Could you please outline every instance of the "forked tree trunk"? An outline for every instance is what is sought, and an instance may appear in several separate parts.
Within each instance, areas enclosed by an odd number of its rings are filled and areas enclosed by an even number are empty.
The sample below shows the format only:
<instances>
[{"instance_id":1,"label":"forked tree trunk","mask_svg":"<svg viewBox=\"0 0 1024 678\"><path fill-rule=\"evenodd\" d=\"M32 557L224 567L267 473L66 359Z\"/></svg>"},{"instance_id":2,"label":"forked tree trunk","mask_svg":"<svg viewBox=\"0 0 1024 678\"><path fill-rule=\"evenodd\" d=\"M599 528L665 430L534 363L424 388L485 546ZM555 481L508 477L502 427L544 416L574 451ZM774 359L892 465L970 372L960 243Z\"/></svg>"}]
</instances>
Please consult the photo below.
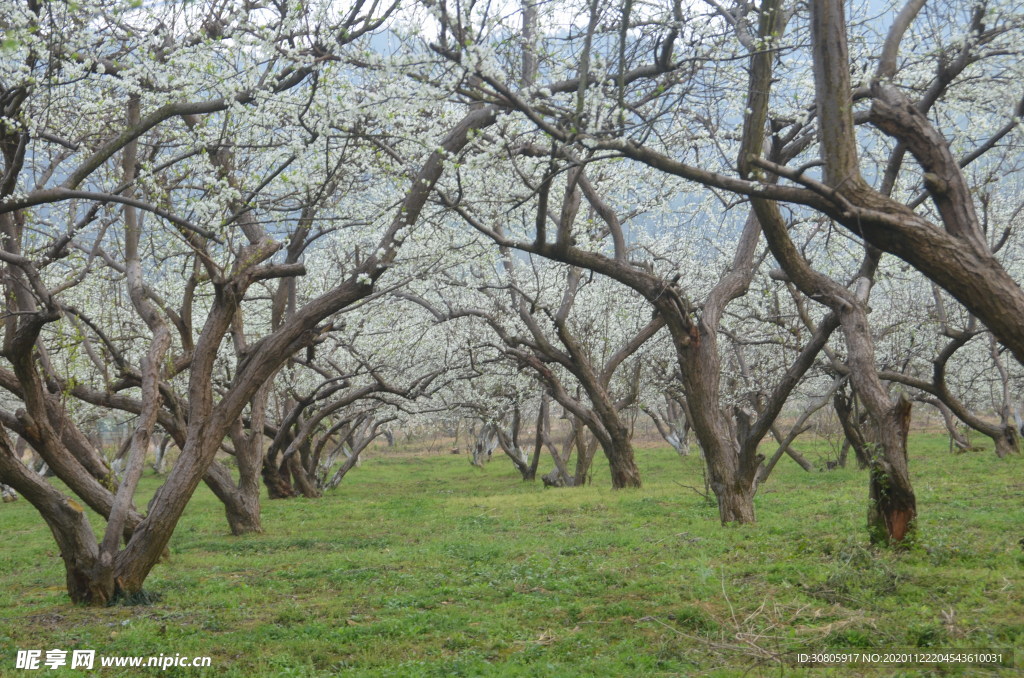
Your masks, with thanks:
<instances>
[{"instance_id":1,"label":"forked tree trunk","mask_svg":"<svg viewBox=\"0 0 1024 678\"><path fill-rule=\"evenodd\" d=\"M691 332L686 332L676 323L670 323L686 394L692 417L691 425L704 453L709 487L716 497L722 524L736 523L743 524L756 522L753 500L756 489L757 471L763 461L763 456L741 455L739 440L736 433L720 403L719 382L721 369L716 335L705 327L693 327Z\"/></svg>"},{"instance_id":2,"label":"forked tree trunk","mask_svg":"<svg viewBox=\"0 0 1024 678\"><path fill-rule=\"evenodd\" d=\"M531 470L529 459L521 448L517 446L506 447L502 444L502 449L512 462L516 469L520 474L523 480L528 480Z\"/></svg>"},{"instance_id":3,"label":"forked tree trunk","mask_svg":"<svg viewBox=\"0 0 1024 678\"><path fill-rule=\"evenodd\" d=\"M1011 425L1006 425L999 434L992 437L995 445L995 453L1000 458L1004 458L1011 454L1019 454L1020 450L1020 438L1016 429Z\"/></svg>"},{"instance_id":4,"label":"forked tree trunk","mask_svg":"<svg viewBox=\"0 0 1024 678\"><path fill-rule=\"evenodd\" d=\"M626 459L621 457L615 460L609 459L610 469L612 480L612 485L614 489L633 488L639 488L642 484L638 467L635 464L632 459Z\"/></svg>"},{"instance_id":5,"label":"forked tree trunk","mask_svg":"<svg viewBox=\"0 0 1024 678\"><path fill-rule=\"evenodd\" d=\"M285 468L282 473L289 472L292 478L294 485L303 496L307 498L318 498L322 496L322 493L311 478L307 474L305 469L298 454L294 454L287 457L282 464Z\"/></svg>"},{"instance_id":6,"label":"forked tree trunk","mask_svg":"<svg viewBox=\"0 0 1024 678\"><path fill-rule=\"evenodd\" d=\"M912 404L903 394L893 403L888 391L879 378L875 362L875 351L866 312L867 291L869 287L865 279L858 282L858 293L847 297L847 305L837 310L840 314L847 347L847 358L851 373L851 383L864 405L873 424L873 437L874 446L870 469L868 524L869 537L873 543L896 544L904 541L914 528L916 513L916 501L909 475L907 444Z\"/></svg>"},{"instance_id":7,"label":"forked tree trunk","mask_svg":"<svg viewBox=\"0 0 1024 678\"><path fill-rule=\"evenodd\" d=\"M102 605L110 601L115 593L114 581L109 568L100 568L99 548L83 507L73 500L62 495L58 490L25 467L16 456L5 429L0 425L0 478L20 493L37 509L49 526L56 541L65 566L67 591L74 603Z\"/></svg>"},{"instance_id":8,"label":"forked tree trunk","mask_svg":"<svg viewBox=\"0 0 1024 678\"><path fill-rule=\"evenodd\" d=\"M666 407L663 414L654 407L640 407L651 418L662 438L681 456L687 456L689 452L689 435L691 426L684 407L674 398L668 394L664 394Z\"/></svg>"},{"instance_id":9,"label":"forked tree trunk","mask_svg":"<svg viewBox=\"0 0 1024 678\"><path fill-rule=\"evenodd\" d=\"M541 478L545 487L570 487L575 485L575 477L568 472L567 464L580 432L577 427L579 423L574 420L570 435L564 446L564 454L560 453L550 437L549 430L546 425L542 433L545 444L551 453L555 468Z\"/></svg>"},{"instance_id":10,"label":"forked tree trunk","mask_svg":"<svg viewBox=\"0 0 1024 678\"><path fill-rule=\"evenodd\" d=\"M130 595L140 593L147 576L161 558L179 520L234 422L240 418L249 399L268 382L287 358L315 341L322 321L371 294L375 283L393 263L402 241L398 234L415 223L445 165L445 159L463 148L473 133L495 122L496 110L489 107L471 111L429 158L414 179L401 208L382 237L377 252L367 257L344 281L307 303L289 322L252 345L252 353L238 365L232 383L215 403L212 377L219 348L250 284L262 278L301 273L299 269L262 266L278 248L274 241L264 237L238 250L231 278L215 283L212 305L194 349L190 365L187 427L178 461L152 499L147 517L134 527L124 549L116 553L112 563L96 563L99 549L83 508L24 467L12 454L8 440L0 440L0 479L14 487L39 511L50 527L66 562L68 594L77 602L103 605L119 592ZM3 352L7 359L20 364L18 377L25 388L26 407L43 414L42 389L32 362L32 349L43 325L60 317L48 298L47 312L7 318ZM73 483L77 478L97 483L78 462L54 453L48 460L78 495L89 496L89 486L80 491ZM32 422L43 428L44 443L59 439L46 422ZM0 215L0 231L11 217ZM107 491L97 505L109 499Z\"/></svg>"},{"instance_id":11,"label":"forked tree trunk","mask_svg":"<svg viewBox=\"0 0 1024 678\"><path fill-rule=\"evenodd\" d=\"M328 455L328 462L323 465L316 476L317 483L325 492L338 486L346 475L352 468L361 465L361 454L369 447L371 443L384 433L381 429L382 421L375 422L369 417L355 426L347 425L337 426L336 430L344 430L346 434L337 441L334 451ZM328 479L327 474L339 454L343 454L346 458L337 471ZM328 431L318 444L318 450L325 446L332 431Z\"/></svg>"},{"instance_id":12,"label":"forked tree trunk","mask_svg":"<svg viewBox=\"0 0 1024 678\"><path fill-rule=\"evenodd\" d=\"M268 492L269 499L282 499L295 497L296 493L290 482L289 476L282 474L278 465L275 460L269 457L264 459L261 470L261 474L263 482Z\"/></svg>"},{"instance_id":13,"label":"forked tree trunk","mask_svg":"<svg viewBox=\"0 0 1024 678\"><path fill-rule=\"evenodd\" d=\"M259 488L258 480L246 483L240 482L237 487L230 472L223 464L213 462L204 477L204 481L224 505L226 517L232 534L236 536L253 533L261 533L260 508L258 492ZM255 491L240 491L240 485L255 486Z\"/></svg>"},{"instance_id":14,"label":"forked tree trunk","mask_svg":"<svg viewBox=\"0 0 1024 678\"><path fill-rule=\"evenodd\" d=\"M566 319L575 300L582 269L573 266L570 271L561 306L552 318L560 341L567 351L567 355L554 352L548 357L555 357L576 379L590 401L589 408L579 400L579 388L576 398L571 398L549 369L537 360L532 364L553 388L552 395L585 426L599 442L609 463L613 489L637 488L641 486L640 472L635 463L630 430L622 421L620 410L637 398L635 393L618 402L613 398L610 385L614 372L665 325L661 318L654 318L611 356L598 372L579 339L569 328ZM519 299L519 306L521 316L534 334L538 344L544 344L523 299ZM573 478L577 485L583 484L593 454L586 454L587 458L577 459L585 465ZM575 214L573 195L580 199L574 190L567 195L564 207L568 213ZM576 437L581 458L585 449L580 443L582 438ZM577 425L577 436L583 429Z\"/></svg>"},{"instance_id":15,"label":"forked tree trunk","mask_svg":"<svg viewBox=\"0 0 1024 678\"><path fill-rule=\"evenodd\" d=\"M607 447L602 446L606 457L608 459L613 489L641 488L641 478L639 469L636 465L634 451L627 434L623 436L617 435L612 437L611 444ZM581 468L580 464L582 453L577 459L577 469L576 478L577 484L582 484L589 471L590 464L593 458L595 450L593 445L588 445L586 465Z\"/></svg>"},{"instance_id":16,"label":"forked tree trunk","mask_svg":"<svg viewBox=\"0 0 1024 678\"><path fill-rule=\"evenodd\" d=\"M519 441L520 435L520 415L517 407L511 426L511 434L502 429L499 425L495 425L493 430L499 444L503 451L513 464L524 480L533 479L529 476L535 472L535 468L531 468L530 459L522 448Z\"/></svg>"},{"instance_id":17,"label":"forked tree trunk","mask_svg":"<svg viewBox=\"0 0 1024 678\"><path fill-rule=\"evenodd\" d=\"M498 435L496 425L489 423L485 423L477 436L472 448L471 453L470 463L474 466L482 468L491 460L494 450L498 445Z\"/></svg>"},{"instance_id":18,"label":"forked tree trunk","mask_svg":"<svg viewBox=\"0 0 1024 678\"><path fill-rule=\"evenodd\" d=\"M260 517L260 476L263 457L263 428L266 397L266 387L261 387L250 402L250 429L247 433L240 419L233 422L230 432L238 473L237 484L229 469L216 461L212 462L203 479L224 505L226 517L232 534L236 536L262 532Z\"/></svg>"},{"instance_id":19,"label":"forked tree trunk","mask_svg":"<svg viewBox=\"0 0 1024 678\"><path fill-rule=\"evenodd\" d=\"M332 490L339 485L350 470L358 464L361 453L367 446L363 445L352 451L343 463L331 478L331 479L324 484L324 491Z\"/></svg>"},{"instance_id":20,"label":"forked tree trunk","mask_svg":"<svg viewBox=\"0 0 1024 678\"><path fill-rule=\"evenodd\" d=\"M581 434L577 437L577 447L580 456L587 454L587 459L577 458L578 469L575 478L576 484L581 485L592 461L594 449L587 445L582 444L586 438L581 432L588 429L600 445L609 464L613 489L637 488L641 487L641 475L636 463L628 427L623 423L618 410L611 398L605 383L601 383L586 370L582 373L589 378L581 379L594 407L592 416L583 419L581 423L586 425L577 427ZM578 468L580 463L584 463L582 469Z\"/></svg>"},{"instance_id":21,"label":"forked tree trunk","mask_svg":"<svg viewBox=\"0 0 1024 678\"><path fill-rule=\"evenodd\" d=\"M239 495L237 501L225 502L225 513L232 535L239 536L247 534L256 534L263 533L260 514L260 505L257 497L248 497Z\"/></svg>"}]
</instances>

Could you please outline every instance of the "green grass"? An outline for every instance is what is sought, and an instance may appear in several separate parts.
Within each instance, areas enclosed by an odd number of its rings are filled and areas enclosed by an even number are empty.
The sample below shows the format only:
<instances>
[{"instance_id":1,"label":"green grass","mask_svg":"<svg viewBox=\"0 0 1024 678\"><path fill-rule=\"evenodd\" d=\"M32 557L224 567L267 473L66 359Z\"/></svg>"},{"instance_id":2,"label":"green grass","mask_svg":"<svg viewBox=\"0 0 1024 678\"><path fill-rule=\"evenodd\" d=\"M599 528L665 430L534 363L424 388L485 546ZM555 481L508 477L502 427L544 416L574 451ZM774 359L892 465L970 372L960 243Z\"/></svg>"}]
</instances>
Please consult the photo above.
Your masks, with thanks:
<instances>
[{"instance_id":1,"label":"green grass","mask_svg":"<svg viewBox=\"0 0 1024 678\"><path fill-rule=\"evenodd\" d=\"M92 609L70 605L63 589L63 567L49 532L26 500L0 506L4 546L0 551L0 675L32 675L14 669L15 649L93 649L105 655L210 655L213 669L170 669L165 676L543 676L933 675L920 668L799 669L792 666L796 653L839 649L952 648L1016 649L1018 666L1024 659L1024 482L1021 456L999 461L989 451L951 457L942 436L914 437L910 461L921 513L916 541L905 553L869 549L865 529L867 475L854 469L806 473L784 458L757 498L758 525L720 528L716 510L685 485L701 486L701 461L661 449L639 451L644 489L613 492L598 458L593 486L555 491L519 481L510 463L497 456L485 470L470 468L466 456L372 457L323 499L264 502L264 535L229 537L221 505L204 487L193 499L171 542L172 560L155 568L146 589L163 597L154 605ZM96 669L102 675L154 675L154 669ZM984 675L978 667L946 668L934 675ZM159 482L147 476L139 493L142 507ZM82 671L43 671L41 675L88 675ZM812 460L820 453L803 445Z\"/></svg>"}]
</instances>

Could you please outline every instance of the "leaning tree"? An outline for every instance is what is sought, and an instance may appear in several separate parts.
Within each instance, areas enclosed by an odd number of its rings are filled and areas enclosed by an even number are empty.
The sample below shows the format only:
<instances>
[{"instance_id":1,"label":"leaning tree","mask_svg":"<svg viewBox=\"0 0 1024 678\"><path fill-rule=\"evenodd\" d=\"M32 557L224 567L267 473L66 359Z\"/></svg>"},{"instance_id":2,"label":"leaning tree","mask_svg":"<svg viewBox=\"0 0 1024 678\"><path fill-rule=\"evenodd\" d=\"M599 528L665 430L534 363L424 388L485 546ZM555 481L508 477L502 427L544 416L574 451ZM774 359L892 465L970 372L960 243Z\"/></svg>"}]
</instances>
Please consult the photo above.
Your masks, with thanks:
<instances>
[{"instance_id":1,"label":"leaning tree","mask_svg":"<svg viewBox=\"0 0 1024 678\"><path fill-rule=\"evenodd\" d=\"M753 522L753 500L762 458L757 449L789 395L839 322L832 315L808 341L755 412L723 401L720 390L722 372L718 336L723 310L747 290L760 254L761 225L753 213L729 217L733 243L715 284L687 288L686 283L705 276L688 276L635 244L635 234L645 229L643 203L637 209L636 198L645 184L663 185L660 166L649 171L625 172L596 147L591 134L601 143L620 137L624 130L648 131L682 146L711 142L726 129L724 120L701 118L676 133L663 125L662 92L678 84L677 97L702 97L701 80L707 72L717 72L715 57L724 40L697 21L682 25L682 7L678 4L663 8L648 8L619 24L622 8L584 8L589 25L566 46L552 27L535 51L544 54L551 80L521 87L517 71L495 72L493 62L472 58L476 51L438 43L436 50L474 75L475 95L518 115L498 127L503 136L492 135L488 168L503 167L505 186L511 176L517 179L516 205L529 205L531 217L519 219L513 232L506 211L493 205L494 187L480 181L483 166L460 167L459 177L475 169L476 187L465 179L449 192L453 203L476 228L502 246L557 260L607 276L635 290L654 307L670 332L695 434L700 441L723 522ZM716 211L704 212L702 198L687 194L679 182L675 183L677 209L650 209L654 217L690 221L722 218ZM477 34L489 25L487 18L471 11L459 16L452 7L439 18L455 37L478 23ZM645 25L640 43L628 44L630 21ZM795 156L807 146L807 138L794 139L785 153ZM568 217L574 204L586 206L588 218L578 221ZM687 265L700 267L707 253L697 252ZM493 41L487 46L499 54L507 43ZM651 122L637 124L650 109ZM557 22L558 13L551 13L546 21Z\"/></svg>"},{"instance_id":2,"label":"leaning tree","mask_svg":"<svg viewBox=\"0 0 1024 678\"><path fill-rule=\"evenodd\" d=\"M74 601L102 604L119 594L136 594L164 550L188 500L209 469L231 429L290 355L315 344L332 328L331 316L369 296L392 263L450 157L463 149L472 132L493 123L494 110L435 106L428 86L414 93L387 78L367 91L380 98L361 107L345 54L373 52L366 46L394 8L375 5L340 11L329 5L292 14L243 5L217 6L204 15L173 5L151 8L54 8L43 17L31 3L11 15L2 97L7 124L3 127L4 179L0 210L8 310L2 348L25 407L16 414L34 447L69 488L109 520L98 544L82 507L20 463L8 435L0 436L0 477L32 503L51 527L66 565L68 591ZM137 386L142 406L124 480L116 489L93 449L65 439L66 428L47 388L44 329L69 315L64 294L94 273L92 266L64 265L81 230L101 228L96 219L120 205L129 209L111 222L124 237L118 250L102 234L93 241L106 252L119 251L125 269L124 284L134 312L145 321ZM316 218L344 222L346 212L376 217L359 220L360 236L335 236L357 251L329 280L318 280L285 323L236 337L234 356L222 350L250 300L261 298L261 282L304 274L303 264L279 259L289 230L301 227L311 162L346 165L351 182L334 189L334 213ZM179 458L141 519L131 501L161 402L181 404L183 426ZM161 306L155 274L137 270L154 233L165 234L194 265L196 284L187 317ZM404 105L411 106L401 117L415 126L407 154L412 163L399 167L357 162L367 136L380 136L369 114L391 116ZM283 124L269 146L244 141L272 121ZM172 327L179 336L184 368L166 359ZM180 402L162 390L176 370L186 385ZM362 85L388 74L382 65L365 73ZM195 168L207 184L191 184Z\"/></svg>"},{"instance_id":3,"label":"leaning tree","mask_svg":"<svg viewBox=\"0 0 1024 678\"><path fill-rule=\"evenodd\" d=\"M967 15L967 34L925 36L911 29L924 3L914 0L896 14L880 43L872 40L878 26L858 17L850 29L838 0L811 4L809 13L783 3L709 5L704 16L699 7L579 6L585 24L530 54L542 54L552 79L541 86L521 86L511 70L502 71L480 54L487 29L499 20L449 7L438 18L455 39L471 30L477 40L467 49L465 40L437 42L434 49L470 73L483 98L515 112L546 139L530 144L519 130L506 155L546 153L567 168L607 161L609 154L624 157L714 193L726 204L747 198L785 277L805 294L830 306L832 327L842 316L856 390L872 415L878 449L872 484L875 525L888 539L900 540L916 512L904 454L908 404L892 401L877 372L866 312L872 274L881 251L896 254L943 287L978 317L1019 360L1024 359L1021 328L1024 294L996 255L977 215L973 190L963 168L980 159L1009 157L999 145L1018 130L1021 100L1007 100L997 83L1019 70L1020 17L984 5L930 10ZM817 223L816 214L846 229L866 244L864 265L852 281L821 275L794 244L790 226ZM575 248L572 234L540 222L532 240L503 243L640 282L642 276L630 271L624 235L612 240L609 256ZM717 471L716 485L733 488L723 519L751 520L749 481L754 474L753 456L730 450L712 455L737 469ZM962 115L967 86L971 104L999 111L956 140L964 153L958 157L929 114L945 122ZM707 336L694 324L695 338L674 331L684 355ZM848 43L859 60L870 62L859 82L852 81ZM664 300L672 286L648 285L650 298ZM724 431L694 423L711 441L725 439ZM719 311L706 302L700 310L705 328ZM542 197L553 175L532 180L537 194ZM900 59L900 49L908 33L911 56ZM507 43L494 41L488 47L496 53ZM696 309L683 305L682 320ZM871 109L853 111L861 100ZM549 14L549 28L560 16ZM690 333L685 319L678 328Z\"/></svg>"}]
</instances>

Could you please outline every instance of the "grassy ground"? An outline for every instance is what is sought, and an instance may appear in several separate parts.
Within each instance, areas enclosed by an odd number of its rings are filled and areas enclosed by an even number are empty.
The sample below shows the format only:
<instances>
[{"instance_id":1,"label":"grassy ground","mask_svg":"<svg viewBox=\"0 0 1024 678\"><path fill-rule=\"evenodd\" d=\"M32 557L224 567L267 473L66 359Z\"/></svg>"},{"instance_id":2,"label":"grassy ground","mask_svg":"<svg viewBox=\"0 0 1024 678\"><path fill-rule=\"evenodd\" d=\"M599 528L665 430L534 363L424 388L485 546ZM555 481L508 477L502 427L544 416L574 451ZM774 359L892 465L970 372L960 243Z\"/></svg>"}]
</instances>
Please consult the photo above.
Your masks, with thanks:
<instances>
[{"instance_id":1,"label":"grassy ground","mask_svg":"<svg viewBox=\"0 0 1024 678\"><path fill-rule=\"evenodd\" d=\"M212 669L171 669L165 674L187 676L424 676L933 675L919 668L794 668L797 653L847 649L972 648L1017 649L1016 665L1024 667L1024 458L997 460L990 452L951 456L942 437L920 435L913 440L911 459L920 513L917 541L906 553L879 552L865 546L866 476L854 469L806 473L784 459L757 498L758 525L721 528L714 508L684 485L701 486L701 461L656 448L638 453L645 485L640 491L610 491L606 470L598 464L593 486L555 491L520 482L508 461L498 457L481 472L460 456L370 458L323 499L265 502L263 535L231 538L218 501L201 487L172 540L173 559L154 570L146 585L163 600L149 606L90 609L70 605L63 590L63 567L49 533L26 500L0 506L0 675L32 675L15 669L15 649L89 648L106 655L212 655ZM935 675L1013 674L1015 670L973 667L933 669ZM152 675L156 669L96 669L102 675ZM139 502L142 507L159 479L145 478ZM44 675L88 675L83 670L43 671Z\"/></svg>"}]
</instances>

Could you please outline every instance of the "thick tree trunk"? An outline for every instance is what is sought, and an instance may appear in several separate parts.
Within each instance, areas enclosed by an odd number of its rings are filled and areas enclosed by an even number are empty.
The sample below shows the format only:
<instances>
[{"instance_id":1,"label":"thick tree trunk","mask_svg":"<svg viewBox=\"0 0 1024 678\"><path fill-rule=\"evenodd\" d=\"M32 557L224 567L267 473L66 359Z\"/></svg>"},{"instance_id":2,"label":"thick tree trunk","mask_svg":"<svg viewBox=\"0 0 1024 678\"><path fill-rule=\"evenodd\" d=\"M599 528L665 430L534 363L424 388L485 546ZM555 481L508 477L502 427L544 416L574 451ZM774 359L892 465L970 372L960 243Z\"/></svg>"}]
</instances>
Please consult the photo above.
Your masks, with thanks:
<instances>
[{"instance_id":1,"label":"thick tree trunk","mask_svg":"<svg viewBox=\"0 0 1024 678\"><path fill-rule=\"evenodd\" d=\"M251 402L250 410L253 412L251 429L247 436L242 430L242 426L238 425L235 448L239 479L233 493L235 501L225 503L226 515L232 533L236 535L262 532L260 517L260 485L264 445L263 427L266 398L266 387L259 390Z\"/></svg>"},{"instance_id":2,"label":"thick tree trunk","mask_svg":"<svg viewBox=\"0 0 1024 678\"><path fill-rule=\"evenodd\" d=\"M717 338L713 332L700 332L695 326L691 334L681 336L677 330L673 332L684 388L692 417L691 424L705 456L709 485L717 500L722 524L756 522L753 501L757 471L764 459L760 454L745 460L741 455L737 436L720 404L719 392L720 364L717 348Z\"/></svg>"},{"instance_id":3,"label":"thick tree trunk","mask_svg":"<svg viewBox=\"0 0 1024 678\"><path fill-rule=\"evenodd\" d=\"M303 496L307 498L318 498L322 496L322 493L313 481L308 475L298 455L290 455L282 464L291 475L294 485Z\"/></svg>"},{"instance_id":4,"label":"thick tree trunk","mask_svg":"<svg viewBox=\"0 0 1024 678\"><path fill-rule=\"evenodd\" d=\"M258 479L254 482L241 483L237 487L230 472L223 464L213 462L204 477L204 481L224 505L226 517L232 534L237 536L246 534L262 532L260 517L259 488ZM248 485L250 491L242 491L242 485Z\"/></svg>"},{"instance_id":5,"label":"thick tree trunk","mask_svg":"<svg viewBox=\"0 0 1024 678\"><path fill-rule=\"evenodd\" d=\"M641 487L641 480L639 471L632 459L619 458L614 460L609 459L612 479L612 485L614 489L633 488L637 488Z\"/></svg>"},{"instance_id":6,"label":"thick tree trunk","mask_svg":"<svg viewBox=\"0 0 1024 678\"><path fill-rule=\"evenodd\" d=\"M745 482L730 484L718 484L717 490L713 482L712 488L716 495L721 519L723 525L732 523L741 524L755 523L755 516L753 504L754 489Z\"/></svg>"},{"instance_id":7,"label":"thick tree trunk","mask_svg":"<svg viewBox=\"0 0 1024 678\"><path fill-rule=\"evenodd\" d=\"M737 452L721 451L719 441L711 443L705 441L704 445L708 474L708 483L717 500L721 523L725 525L732 523L746 524L756 522L753 500L756 489L753 482L753 473L750 478L740 472Z\"/></svg>"},{"instance_id":8,"label":"thick tree trunk","mask_svg":"<svg viewBox=\"0 0 1024 678\"><path fill-rule=\"evenodd\" d=\"M872 543L889 545L903 541L912 529L916 513L916 500L913 491L901 476L894 474L883 463L878 463L870 470L868 527Z\"/></svg>"},{"instance_id":9,"label":"thick tree trunk","mask_svg":"<svg viewBox=\"0 0 1024 678\"><path fill-rule=\"evenodd\" d=\"M604 448L605 455L608 460L611 474L613 489L636 488L641 487L640 471L636 465L634 452L628 435L617 434L612 437L610 446ZM593 455L592 446L588 451L588 459L586 465L581 470L580 465L582 453L577 457L577 467L576 480L577 484L582 484L587 474Z\"/></svg>"},{"instance_id":10,"label":"thick tree trunk","mask_svg":"<svg viewBox=\"0 0 1024 678\"><path fill-rule=\"evenodd\" d=\"M261 472L262 478L270 499L282 499L296 497L296 493L290 482L289 474L282 474L276 461L268 456L263 462Z\"/></svg>"},{"instance_id":11,"label":"thick tree trunk","mask_svg":"<svg viewBox=\"0 0 1024 678\"><path fill-rule=\"evenodd\" d=\"M737 437L719 403L719 359L714 335L705 334L696 342L683 343L675 336L680 367L683 371L684 387L692 415L693 431L704 453L708 485L716 497L722 524L756 522L753 502L757 470L764 458L760 454L743 465Z\"/></svg>"},{"instance_id":12,"label":"thick tree trunk","mask_svg":"<svg viewBox=\"0 0 1024 678\"><path fill-rule=\"evenodd\" d=\"M904 540L913 528L916 515L916 502L909 475L907 445L912 404L903 395L893 404L876 371L874 348L865 310L865 293L841 311L843 329L846 340L852 383L874 423L874 439L877 449L871 460L868 527L871 540L875 543L895 544Z\"/></svg>"},{"instance_id":13,"label":"thick tree trunk","mask_svg":"<svg viewBox=\"0 0 1024 678\"><path fill-rule=\"evenodd\" d=\"M263 431L266 389L261 387L250 402L250 426L248 434L240 419L233 422L230 433L234 455L238 470L237 484L230 470L216 461L212 462L203 479L209 487L225 506L225 513L232 535L239 535L262 532L260 517L260 474L264 457L263 444Z\"/></svg>"},{"instance_id":14,"label":"thick tree trunk","mask_svg":"<svg viewBox=\"0 0 1024 678\"><path fill-rule=\"evenodd\" d=\"M1001 433L992 437L995 445L995 453L1000 458L1004 458L1011 454L1018 454L1020 450L1020 441L1018 432L1013 426L1007 425L1002 429Z\"/></svg>"},{"instance_id":15,"label":"thick tree trunk","mask_svg":"<svg viewBox=\"0 0 1024 678\"><path fill-rule=\"evenodd\" d=\"M100 567L99 549L83 507L73 500L64 496L55 488L25 467L15 455L5 429L0 425L0 479L23 495L40 513L50 528L65 564L67 592L74 603L104 605L115 596L115 581L109 568Z\"/></svg>"},{"instance_id":16,"label":"thick tree trunk","mask_svg":"<svg viewBox=\"0 0 1024 678\"><path fill-rule=\"evenodd\" d=\"M872 542L889 544L902 542L913 529L916 513L916 501L907 470L907 438L909 431L911 403L902 397L889 412L888 420L883 424L887 430L879 433L885 456L873 460L870 474L868 526Z\"/></svg>"},{"instance_id":17,"label":"thick tree trunk","mask_svg":"<svg viewBox=\"0 0 1024 678\"><path fill-rule=\"evenodd\" d=\"M609 465L613 489L637 488L641 487L640 471L636 465L629 430L623 422L604 384L588 379L582 381L592 402L596 421L582 421L578 427L580 434L577 438L578 453L575 480L577 485L583 485L595 452L593 446L584 444L586 437L582 433L584 423L602 448ZM582 458L586 452L586 459Z\"/></svg>"},{"instance_id":18,"label":"thick tree trunk","mask_svg":"<svg viewBox=\"0 0 1024 678\"><path fill-rule=\"evenodd\" d=\"M260 506L258 501L251 498L240 497L238 503L225 503L226 516L232 535L239 536L247 534L256 534L263 533L260 516Z\"/></svg>"}]
</instances>

